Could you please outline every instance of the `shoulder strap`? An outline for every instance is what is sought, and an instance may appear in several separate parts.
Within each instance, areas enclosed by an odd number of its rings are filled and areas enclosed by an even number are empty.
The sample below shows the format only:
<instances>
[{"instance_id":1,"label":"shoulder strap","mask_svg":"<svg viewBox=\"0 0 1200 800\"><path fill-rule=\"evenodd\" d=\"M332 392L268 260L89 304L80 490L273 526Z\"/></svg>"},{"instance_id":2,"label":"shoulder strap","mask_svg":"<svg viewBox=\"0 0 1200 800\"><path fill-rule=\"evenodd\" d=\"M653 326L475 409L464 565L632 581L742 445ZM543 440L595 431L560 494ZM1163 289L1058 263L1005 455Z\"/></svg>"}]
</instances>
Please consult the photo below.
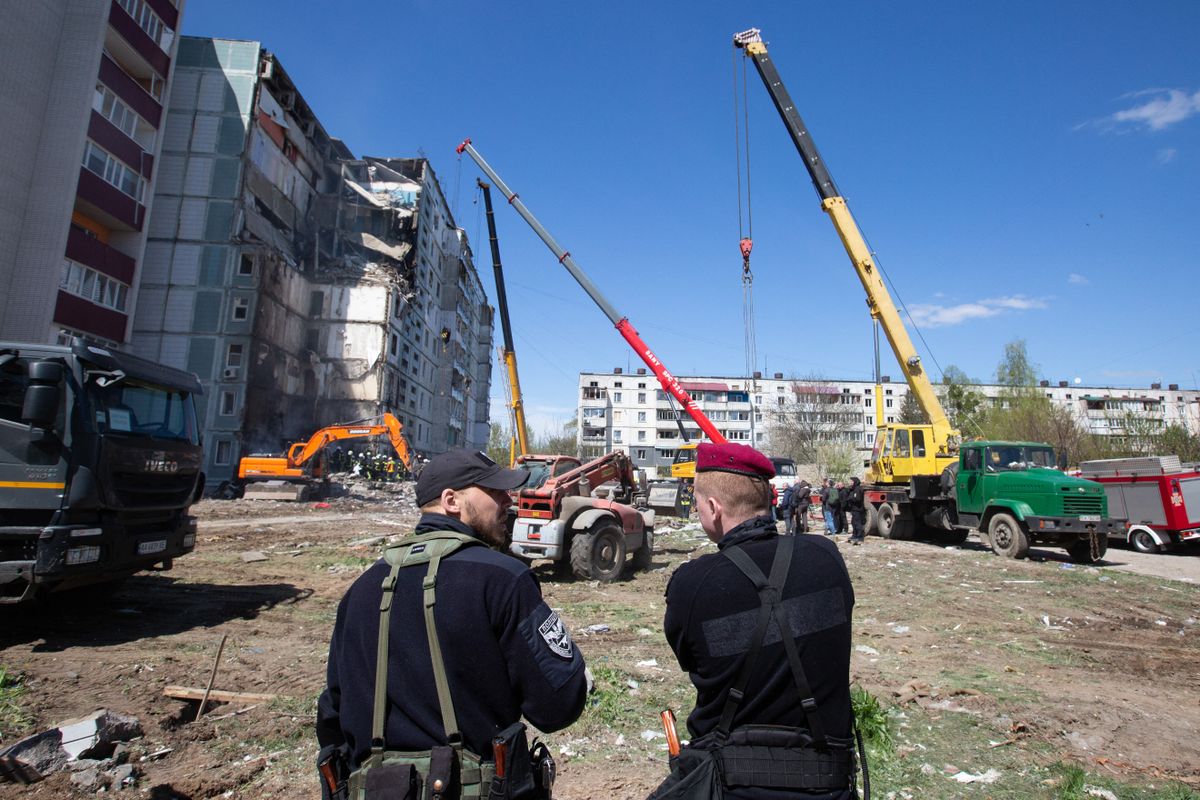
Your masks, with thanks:
<instances>
[{"instance_id":1,"label":"shoulder strap","mask_svg":"<svg viewBox=\"0 0 1200 800\"><path fill-rule=\"evenodd\" d=\"M388 654L391 608L398 573L401 568L421 564L429 564L423 583L423 600L426 631L445 734L451 746L461 747L461 736L459 732L434 617L437 572L442 558L464 547L485 544L475 537L452 531L436 531L406 537L398 543L385 549L383 556L391 568L382 585L374 696L371 756L381 755L384 749L384 735L387 699Z\"/></svg>"},{"instance_id":2,"label":"shoulder strap","mask_svg":"<svg viewBox=\"0 0 1200 800\"><path fill-rule=\"evenodd\" d=\"M770 618L774 615L788 659L793 678L801 698L801 707L815 746L824 748L826 741L823 723L818 713L816 702L802 666L788 619L779 607L791 562L795 537L779 536L769 581L750 557L738 547L729 547L722 551L754 584L762 602L752 646L744 661L736 683L729 691L718 728L722 735L728 734L765 637Z\"/></svg>"}]
</instances>

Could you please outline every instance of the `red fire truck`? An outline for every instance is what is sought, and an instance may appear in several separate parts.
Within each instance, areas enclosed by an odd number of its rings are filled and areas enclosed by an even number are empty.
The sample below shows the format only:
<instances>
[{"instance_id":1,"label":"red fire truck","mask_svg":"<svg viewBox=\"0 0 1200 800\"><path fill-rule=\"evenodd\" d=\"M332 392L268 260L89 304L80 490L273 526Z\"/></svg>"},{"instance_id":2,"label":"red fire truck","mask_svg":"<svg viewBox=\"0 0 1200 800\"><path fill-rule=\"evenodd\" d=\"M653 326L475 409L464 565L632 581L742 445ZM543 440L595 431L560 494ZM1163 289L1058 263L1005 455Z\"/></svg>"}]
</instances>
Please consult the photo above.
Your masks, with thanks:
<instances>
[{"instance_id":1,"label":"red fire truck","mask_svg":"<svg viewBox=\"0 0 1200 800\"><path fill-rule=\"evenodd\" d=\"M1177 456L1149 456L1145 457L1088 461L1080 464L1081 477L1101 483L1105 486L1111 517L1127 519L1124 539L1140 552L1155 553L1187 541L1200 540L1200 466L1195 464L1183 465Z\"/></svg>"}]
</instances>

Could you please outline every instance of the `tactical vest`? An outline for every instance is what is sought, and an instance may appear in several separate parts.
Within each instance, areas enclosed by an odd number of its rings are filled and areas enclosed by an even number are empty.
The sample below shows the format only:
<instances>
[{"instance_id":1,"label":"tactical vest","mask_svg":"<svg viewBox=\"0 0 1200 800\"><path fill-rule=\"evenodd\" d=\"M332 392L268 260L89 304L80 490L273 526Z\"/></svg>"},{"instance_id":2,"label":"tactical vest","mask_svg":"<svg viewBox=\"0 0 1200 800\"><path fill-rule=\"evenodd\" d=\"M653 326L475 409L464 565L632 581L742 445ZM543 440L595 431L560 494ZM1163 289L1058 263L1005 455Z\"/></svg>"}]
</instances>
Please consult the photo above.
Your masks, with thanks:
<instances>
[{"instance_id":1,"label":"tactical vest","mask_svg":"<svg viewBox=\"0 0 1200 800\"><path fill-rule=\"evenodd\" d=\"M435 622L436 584L439 565L443 558L464 547L486 545L473 536L451 531L435 531L411 536L384 550L383 557L391 568L382 585L375 682L371 750L358 769L351 773L349 780L349 800L372 800L376 797L445 800L452 798L487 798L494 774L494 764L465 749L458 726ZM423 601L427 638L444 729L448 745L425 751L404 752L385 750L389 634L392 602L399 569L421 564L429 565L423 583Z\"/></svg>"}]
</instances>

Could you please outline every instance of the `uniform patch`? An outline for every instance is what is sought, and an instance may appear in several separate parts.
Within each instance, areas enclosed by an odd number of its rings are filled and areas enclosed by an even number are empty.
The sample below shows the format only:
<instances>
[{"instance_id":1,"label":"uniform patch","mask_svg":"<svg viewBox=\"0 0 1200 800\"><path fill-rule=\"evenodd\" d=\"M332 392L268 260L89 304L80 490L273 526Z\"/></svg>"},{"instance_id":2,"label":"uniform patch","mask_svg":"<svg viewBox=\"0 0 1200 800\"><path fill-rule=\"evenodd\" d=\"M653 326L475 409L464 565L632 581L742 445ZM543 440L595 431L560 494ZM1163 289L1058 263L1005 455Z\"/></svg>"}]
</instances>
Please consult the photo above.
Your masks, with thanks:
<instances>
[{"instance_id":1,"label":"uniform patch","mask_svg":"<svg viewBox=\"0 0 1200 800\"><path fill-rule=\"evenodd\" d=\"M573 643L568 630L559 616L556 612L552 612L538 628L539 633L552 652L564 658L571 659L573 652Z\"/></svg>"}]
</instances>

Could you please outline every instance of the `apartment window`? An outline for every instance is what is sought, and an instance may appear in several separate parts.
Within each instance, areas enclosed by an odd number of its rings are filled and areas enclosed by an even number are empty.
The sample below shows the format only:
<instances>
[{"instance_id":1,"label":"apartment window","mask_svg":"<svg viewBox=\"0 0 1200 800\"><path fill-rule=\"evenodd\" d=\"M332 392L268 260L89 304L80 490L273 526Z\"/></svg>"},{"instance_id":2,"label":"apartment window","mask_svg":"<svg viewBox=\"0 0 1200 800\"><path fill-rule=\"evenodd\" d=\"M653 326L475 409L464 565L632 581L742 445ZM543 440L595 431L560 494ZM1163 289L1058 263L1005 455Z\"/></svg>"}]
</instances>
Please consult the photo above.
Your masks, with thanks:
<instances>
[{"instance_id":1,"label":"apartment window","mask_svg":"<svg viewBox=\"0 0 1200 800\"><path fill-rule=\"evenodd\" d=\"M645 389L647 385L643 382L639 382L637 386L637 388L641 389Z\"/></svg>"},{"instance_id":2,"label":"apartment window","mask_svg":"<svg viewBox=\"0 0 1200 800\"><path fill-rule=\"evenodd\" d=\"M637 395L637 400L638 404L645 404L647 401L647 394L644 392L639 392Z\"/></svg>"},{"instance_id":3,"label":"apartment window","mask_svg":"<svg viewBox=\"0 0 1200 800\"><path fill-rule=\"evenodd\" d=\"M115 279L70 260L64 260L60 280L60 287L63 291L88 300L98 305L122 312L126 311L129 287Z\"/></svg>"},{"instance_id":4,"label":"apartment window","mask_svg":"<svg viewBox=\"0 0 1200 800\"><path fill-rule=\"evenodd\" d=\"M645 411L638 411L637 414L637 420L639 423L643 423L647 421L647 415Z\"/></svg>"},{"instance_id":5,"label":"apartment window","mask_svg":"<svg viewBox=\"0 0 1200 800\"><path fill-rule=\"evenodd\" d=\"M254 259L252 255L242 254L239 261L238 274L240 276L252 276L254 273Z\"/></svg>"},{"instance_id":6,"label":"apartment window","mask_svg":"<svg viewBox=\"0 0 1200 800\"><path fill-rule=\"evenodd\" d=\"M873 417L872 415L864 415L864 423L867 424L871 424Z\"/></svg>"},{"instance_id":7,"label":"apartment window","mask_svg":"<svg viewBox=\"0 0 1200 800\"><path fill-rule=\"evenodd\" d=\"M623 438L623 432L619 429L615 429L613 432L613 441L617 443L621 442Z\"/></svg>"},{"instance_id":8,"label":"apartment window","mask_svg":"<svg viewBox=\"0 0 1200 800\"><path fill-rule=\"evenodd\" d=\"M762 396L760 395L755 395L755 396L754 400L755 404L760 405L762 404Z\"/></svg>"},{"instance_id":9,"label":"apartment window","mask_svg":"<svg viewBox=\"0 0 1200 800\"><path fill-rule=\"evenodd\" d=\"M622 403L622 392L613 392L613 403Z\"/></svg>"},{"instance_id":10,"label":"apartment window","mask_svg":"<svg viewBox=\"0 0 1200 800\"><path fill-rule=\"evenodd\" d=\"M601 407L585 407L582 414L584 419L603 419L606 415L606 410Z\"/></svg>"},{"instance_id":11,"label":"apartment window","mask_svg":"<svg viewBox=\"0 0 1200 800\"><path fill-rule=\"evenodd\" d=\"M640 443L646 441L647 437L647 432L644 430L637 430L637 439Z\"/></svg>"},{"instance_id":12,"label":"apartment window","mask_svg":"<svg viewBox=\"0 0 1200 800\"><path fill-rule=\"evenodd\" d=\"M134 139L141 119L135 112L121 101L112 91L102 83L97 83L93 103L94 109L102 116L113 124L130 138Z\"/></svg>"},{"instance_id":13,"label":"apartment window","mask_svg":"<svg viewBox=\"0 0 1200 800\"><path fill-rule=\"evenodd\" d=\"M614 388L622 388L624 384L620 381L616 381L612 384Z\"/></svg>"},{"instance_id":14,"label":"apartment window","mask_svg":"<svg viewBox=\"0 0 1200 800\"><path fill-rule=\"evenodd\" d=\"M145 181L132 169L90 140L86 144L83 159L84 166L124 193L141 203L145 192Z\"/></svg>"},{"instance_id":15,"label":"apartment window","mask_svg":"<svg viewBox=\"0 0 1200 800\"><path fill-rule=\"evenodd\" d=\"M248 318L249 304L249 298L243 297L236 297L233 299L232 312L232 319L235 321L244 321Z\"/></svg>"},{"instance_id":16,"label":"apartment window","mask_svg":"<svg viewBox=\"0 0 1200 800\"><path fill-rule=\"evenodd\" d=\"M865 407L872 407L873 403L873 399L871 397L867 397L864 399L864 403Z\"/></svg>"},{"instance_id":17,"label":"apartment window","mask_svg":"<svg viewBox=\"0 0 1200 800\"><path fill-rule=\"evenodd\" d=\"M781 397L783 396L777 398L777 404L782 407L785 403L785 397Z\"/></svg>"},{"instance_id":18,"label":"apartment window","mask_svg":"<svg viewBox=\"0 0 1200 800\"><path fill-rule=\"evenodd\" d=\"M647 451L644 449L637 449L635 456L637 460L645 460L647 457Z\"/></svg>"},{"instance_id":19,"label":"apartment window","mask_svg":"<svg viewBox=\"0 0 1200 800\"><path fill-rule=\"evenodd\" d=\"M226 368L237 368L242 366L243 352L243 344L230 344L227 349L226 360Z\"/></svg>"},{"instance_id":20,"label":"apartment window","mask_svg":"<svg viewBox=\"0 0 1200 800\"><path fill-rule=\"evenodd\" d=\"M889 388L890 389L885 389L885 395L892 395L893 391Z\"/></svg>"},{"instance_id":21,"label":"apartment window","mask_svg":"<svg viewBox=\"0 0 1200 800\"><path fill-rule=\"evenodd\" d=\"M320 291L314 291L310 293L309 317L321 317L324 305L324 292Z\"/></svg>"},{"instance_id":22,"label":"apartment window","mask_svg":"<svg viewBox=\"0 0 1200 800\"><path fill-rule=\"evenodd\" d=\"M232 448L232 442L228 440L218 440L216 444L214 459L214 465L229 465L231 462Z\"/></svg>"},{"instance_id":23,"label":"apartment window","mask_svg":"<svg viewBox=\"0 0 1200 800\"><path fill-rule=\"evenodd\" d=\"M235 412L235 393L232 391L223 391L220 396L219 413L223 416L232 416Z\"/></svg>"}]
</instances>

